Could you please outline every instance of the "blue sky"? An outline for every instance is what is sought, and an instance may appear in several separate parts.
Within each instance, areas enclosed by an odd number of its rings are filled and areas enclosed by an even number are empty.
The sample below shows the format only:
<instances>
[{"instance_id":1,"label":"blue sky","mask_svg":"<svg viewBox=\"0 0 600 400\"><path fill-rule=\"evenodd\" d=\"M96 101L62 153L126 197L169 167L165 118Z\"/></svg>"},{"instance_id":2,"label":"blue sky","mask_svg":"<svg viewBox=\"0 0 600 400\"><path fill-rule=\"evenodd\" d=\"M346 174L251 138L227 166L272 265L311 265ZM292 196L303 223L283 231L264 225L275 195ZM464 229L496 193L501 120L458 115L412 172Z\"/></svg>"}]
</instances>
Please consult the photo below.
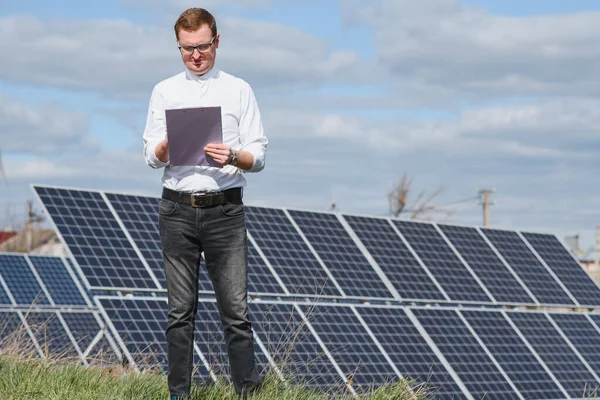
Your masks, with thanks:
<instances>
[{"instance_id":1,"label":"blue sky","mask_svg":"<svg viewBox=\"0 0 600 400\"><path fill-rule=\"evenodd\" d=\"M373 215L388 214L387 194L404 172L413 179L413 194L445 188L435 200L440 206L473 197L446 210L453 211L430 216L465 225L481 225L481 207L475 197L481 188L493 188L492 223L494 227L552 232L561 237L580 233L585 249L592 246L594 227L600 224L600 187L596 164L599 157L600 89L600 5L596 1L438 0L417 3L411 0L209 0L201 3L216 16L222 38L217 59L218 67L248 81L256 92L270 144L265 171L248 175L247 203L325 211L334 199L341 211ZM186 0L107 0L102 2L5 0L0 3L0 52L0 148L8 183L0 183L0 225L20 224L26 202L33 198L29 185L35 183L158 195L160 191L160 173L145 166L141 154L141 137L150 93L154 84L182 70L171 27L181 11L199 3Z\"/></svg>"}]
</instances>

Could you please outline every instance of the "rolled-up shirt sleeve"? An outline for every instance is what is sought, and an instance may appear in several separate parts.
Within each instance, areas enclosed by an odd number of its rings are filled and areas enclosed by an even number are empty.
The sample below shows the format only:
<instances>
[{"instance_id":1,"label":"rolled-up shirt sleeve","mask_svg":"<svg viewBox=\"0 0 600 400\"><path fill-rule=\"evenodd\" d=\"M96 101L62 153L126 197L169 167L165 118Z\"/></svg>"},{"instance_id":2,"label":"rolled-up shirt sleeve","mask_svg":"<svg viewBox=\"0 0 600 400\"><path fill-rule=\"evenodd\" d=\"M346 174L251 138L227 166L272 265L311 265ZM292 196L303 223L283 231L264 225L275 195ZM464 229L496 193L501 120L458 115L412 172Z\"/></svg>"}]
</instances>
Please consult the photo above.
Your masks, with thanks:
<instances>
[{"instance_id":1,"label":"rolled-up shirt sleeve","mask_svg":"<svg viewBox=\"0 0 600 400\"><path fill-rule=\"evenodd\" d=\"M253 166L246 172L258 172L264 169L265 163L265 158L268 142L267 138L264 133L261 117L256 99L250 85L245 84L241 94L241 115L239 125L241 146L241 150L250 152L254 157Z\"/></svg>"},{"instance_id":2,"label":"rolled-up shirt sleeve","mask_svg":"<svg viewBox=\"0 0 600 400\"><path fill-rule=\"evenodd\" d=\"M169 161L163 162L156 157L155 150L158 144L164 140L166 136L166 129L165 112L163 98L159 91L155 87L152 93L149 106L146 124L143 136L144 152L144 156L147 164L153 168L162 168L169 165Z\"/></svg>"}]
</instances>

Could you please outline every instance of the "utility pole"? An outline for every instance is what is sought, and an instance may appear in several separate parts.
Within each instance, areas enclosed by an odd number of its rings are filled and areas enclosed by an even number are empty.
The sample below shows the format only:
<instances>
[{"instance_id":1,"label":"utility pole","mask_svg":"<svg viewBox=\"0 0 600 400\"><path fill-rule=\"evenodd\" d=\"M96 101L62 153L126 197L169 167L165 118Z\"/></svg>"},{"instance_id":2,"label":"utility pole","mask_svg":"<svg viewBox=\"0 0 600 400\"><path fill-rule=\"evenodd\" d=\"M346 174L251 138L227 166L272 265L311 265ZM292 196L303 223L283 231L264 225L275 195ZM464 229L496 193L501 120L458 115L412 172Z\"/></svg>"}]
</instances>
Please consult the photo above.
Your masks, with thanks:
<instances>
[{"instance_id":1,"label":"utility pole","mask_svg":"<svg viewBox=\"0 0 600 400\"><path fill-rule=\"evenodd\" d=\"M491 227L490 220L490 206L494 204L490 199L490 195L495 191L492 189L483 189L479 191L481 203L483 207L483 223L484 227Z\"/></svg>"}]
</instances>

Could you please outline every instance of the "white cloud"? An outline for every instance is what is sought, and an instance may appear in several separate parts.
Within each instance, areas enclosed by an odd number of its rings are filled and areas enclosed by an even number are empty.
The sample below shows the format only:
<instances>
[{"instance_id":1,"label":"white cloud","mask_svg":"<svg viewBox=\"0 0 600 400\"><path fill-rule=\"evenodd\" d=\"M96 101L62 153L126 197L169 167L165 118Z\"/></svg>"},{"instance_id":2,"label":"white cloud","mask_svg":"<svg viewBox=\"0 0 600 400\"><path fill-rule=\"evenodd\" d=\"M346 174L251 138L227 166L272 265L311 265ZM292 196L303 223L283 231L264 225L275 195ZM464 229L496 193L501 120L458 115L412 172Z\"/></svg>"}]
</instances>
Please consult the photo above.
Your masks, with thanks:
<instances>
[{"instance_id":1,"label":"white cloud","mask_svg":"<svg viewBox=\"0 0 600 400\"><path fill-rule=\"evenodd\" d=\"M361 144L372 151L405 153L443 147L446 153L459 156L475 152L481 156L488 155L500 156L505 155L527 158L568 159L600 156L597 141L598 133L595 128L600 125L600 102L594 100L573 99L567 100L538 102L533 104L497 106L467 109L459 113L453 121L429 122L396 117L385 118L362 115L327 113L291 112L287 110L273 110L265 115L265 124L269 134L276 138L306 138Z\"/></svg>"},{"instance_id":2,"label":"white cloud","mask_svg":"<svg viewBox=\"0 0 600 400\"><path fill-rule=\"evenodd\" d=\"M600 35L600 12L542 16L508 17L493 15L482 9L467 5L458 0L434 0L419 2L411 0L377 0L366 12L364 2L345 1L349 17L355 22L365 22L375 29L375 44L379 59L397 79L410 85L415 82L436 87L450 88L464 93L493 95L504 94L560 94L597 95L600 91L600 49L597 45Z\"/></svg>"},{"instance_id":3,"label":"white cloud","mask_svg":"<svg viewBox=\"0 0 600 400\"><path fill-rule=\"evenodd\" d=\"M63 20L42 21L33 17L12 15L0 19L0 52L5 56L0 66L0 78L10 81L69 89L98 91L112 98L147 98L157 82L181 71L183 67L170 24L162 28L139 25L127 20L91 20L85 21ZM220 24L221 40L217 62L220 67L250 82L257 88L275 88L318 85L337 76L354 67L359 56L350 51L330 52L326 40L295 28L287 27L279 24L227 18Z\"/></svg>"},{"instance_id":4,"label":"white cloud","mask_svg":"<svg viewBox=\"0 0 600 400\"><path fill-rule=\"evenodd\" d=\"M86 152L95 151L98 147L97 141L90 135L89 116L83 113L61 108L54 104L44 103L31 107L21 103L15 99L0 94L0 148L3 152L43 155L53 155L70 152Z\"/></svg>"}]
</instances>

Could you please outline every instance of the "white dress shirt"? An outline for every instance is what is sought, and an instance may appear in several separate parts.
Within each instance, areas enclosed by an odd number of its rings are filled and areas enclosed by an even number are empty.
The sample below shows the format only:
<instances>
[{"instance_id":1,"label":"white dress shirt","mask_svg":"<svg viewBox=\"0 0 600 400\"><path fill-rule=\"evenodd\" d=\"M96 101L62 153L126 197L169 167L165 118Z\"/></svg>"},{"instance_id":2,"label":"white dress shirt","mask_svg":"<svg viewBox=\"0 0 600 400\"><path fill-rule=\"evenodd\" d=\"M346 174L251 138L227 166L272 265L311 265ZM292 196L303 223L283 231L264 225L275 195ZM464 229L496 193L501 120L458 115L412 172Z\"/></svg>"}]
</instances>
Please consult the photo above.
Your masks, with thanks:
<instances>
[{"instance_id":1,"label":"white dress shirt","mask_svg":"<svg viewBox=\"0 0 600 400\"><path fill-rule=\"evenodd\" d=\"M146 125L143 137L145 161L152 168L164 168L162 180L164 187L175 190L189 192L210 192L245 186L246 182L241 169L228 165L221 168L206 166L172 166L168 162L162 162L156 157L155 150L157 145L165 139L166 133L165 109L217 106L221 106L222 120L223 142L233 149L247 151L254 155L254 163L248 172L258 172L264 168L266 150L268 141L264 134L261 118L256 100L249 84L242 80L213 67L210 71L200 77L187 70L157 84L152 92Z\"/></svg>"}]
</instances>

